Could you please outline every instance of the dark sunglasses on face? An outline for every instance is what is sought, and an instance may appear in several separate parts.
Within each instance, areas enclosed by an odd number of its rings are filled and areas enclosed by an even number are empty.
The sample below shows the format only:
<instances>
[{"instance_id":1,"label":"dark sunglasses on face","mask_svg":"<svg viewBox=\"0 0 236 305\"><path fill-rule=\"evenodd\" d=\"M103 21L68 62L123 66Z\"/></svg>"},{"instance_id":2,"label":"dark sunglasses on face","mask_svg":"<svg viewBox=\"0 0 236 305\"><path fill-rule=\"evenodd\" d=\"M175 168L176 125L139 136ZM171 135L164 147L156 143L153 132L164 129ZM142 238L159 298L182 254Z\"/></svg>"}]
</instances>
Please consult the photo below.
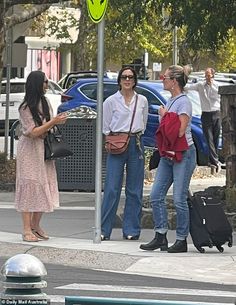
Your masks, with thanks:
<instances>
[{"instance_id":1,"label":"dark sunglasses on face","mask_svg":"<svg viewBox=\"0 0 236 305\"><path fill-rule=\"evenodd\" d=\"M121 79L124 80L130 80L134 79L134 75L121 75Z\"/></svg>"},{"instance_id":2,"label":"dark sunglasses on face","mask_svg":"<svg viewBox=\"0 0 236 305\"><path fill-rule=\"evenodd\" d=\"M48 80L44 80L44 83L48 84Z\"/></svg>"}]
</instances>

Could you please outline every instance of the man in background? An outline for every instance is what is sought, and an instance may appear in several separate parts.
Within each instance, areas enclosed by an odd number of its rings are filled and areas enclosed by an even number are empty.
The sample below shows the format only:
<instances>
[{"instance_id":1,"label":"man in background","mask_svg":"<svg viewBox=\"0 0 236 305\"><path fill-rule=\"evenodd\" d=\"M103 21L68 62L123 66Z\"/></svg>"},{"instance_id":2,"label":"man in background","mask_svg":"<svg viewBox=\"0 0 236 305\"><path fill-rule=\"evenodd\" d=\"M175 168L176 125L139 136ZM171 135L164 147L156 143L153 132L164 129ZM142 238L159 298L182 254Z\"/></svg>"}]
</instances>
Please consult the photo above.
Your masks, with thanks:
<instances>
[{"instance_id":1,"label":"man in background","mask_svg":"<svg viewBox=\"0 0 236 305\"><path fill-rule=\"evenodd\" d=\"M209 149L209 165L217 171L218 173L221 169L221 163L219 162L218 151L218 145L221 127L220 102L220 96L218 93L218 83L214 79L215 69L208 67L205 71L205 81L196 83L191 85L187 86L186 90L196 90L199 94L201 105L202 114L201 117L203 132L207 141Z\"/></svg>"}]
</instances>

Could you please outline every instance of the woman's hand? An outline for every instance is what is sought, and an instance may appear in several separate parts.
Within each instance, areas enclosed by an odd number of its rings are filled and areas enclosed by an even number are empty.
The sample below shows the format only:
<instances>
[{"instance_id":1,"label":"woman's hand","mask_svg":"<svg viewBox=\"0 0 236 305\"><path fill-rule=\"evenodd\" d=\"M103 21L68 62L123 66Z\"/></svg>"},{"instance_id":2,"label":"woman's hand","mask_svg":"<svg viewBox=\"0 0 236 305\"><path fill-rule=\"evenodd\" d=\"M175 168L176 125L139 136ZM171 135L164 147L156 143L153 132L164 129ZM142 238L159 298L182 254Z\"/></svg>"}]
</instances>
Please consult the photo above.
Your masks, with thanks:
<instances>
[{"instance_id":1,"label":"woman's hand","mask_svg":"<svg viewBox=\"0 0 236 305\"><path fill-rule=\"evenodd\" d=\"M36 137L45 138L45 135L46 137L48 131L53 127L58 124L64 124L66 121L68 116L66 112L58 114L55 118L54 116L50 121L45 122L43 125L35 127L29 135L29 137L36 138Z\"/></svg>"},{"instance_id":2,"label":"woman's hand","mask_svg":"<svg viewBox=\"0 0 236 305\"><path fill-rule=\"evenodd\" d=\"M163 105L161 106L160 107L158 112L161 117L163 117L167 111L167 107L166 109Z\"/></svg>"},{"instance_id":3,"label":"woman's hand","mask_svg":"<svg viewBox=\"0 0 236 305\"><path fill-rule=\"evenodd\" d=\"M59 114L51 120L55 121L54 122L54 125L60 124L64 124L66 121L68 117L68 116L67 112L64 112Z\"/></svg>"}]
</instances>

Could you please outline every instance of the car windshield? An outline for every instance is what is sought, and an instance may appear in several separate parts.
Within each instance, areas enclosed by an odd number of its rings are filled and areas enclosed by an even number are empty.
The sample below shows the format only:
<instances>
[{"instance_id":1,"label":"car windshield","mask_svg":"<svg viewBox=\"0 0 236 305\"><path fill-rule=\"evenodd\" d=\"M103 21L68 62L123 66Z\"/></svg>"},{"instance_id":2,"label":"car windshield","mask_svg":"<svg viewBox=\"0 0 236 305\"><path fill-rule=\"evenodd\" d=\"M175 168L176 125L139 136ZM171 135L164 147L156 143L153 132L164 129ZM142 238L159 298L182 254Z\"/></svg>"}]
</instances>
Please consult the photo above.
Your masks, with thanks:
<instances>
[{"instance_id":1,"label":"car windshield","mask_svg":"<svg viewBox=\"0 0 236 305\"><path fill-rule=\"evenodd\" d=\"M24 93L25 91L25 84L23 83L11 83L10 86L10 93ZM2 83L1 88L1 94L6 94L6 83Z\"/></svg>"},{"instance_id":2,"label":"car windshield","mask_svg":"<svg viewBox=\"0 0 236 305\"><path fill-rule=\"evenodd\" d=\"M63 89L56 83L52 81L49 81L48 86L47 94L48 93L55 94L62 93L63 91Z\"/></svg>"}]
</instances>

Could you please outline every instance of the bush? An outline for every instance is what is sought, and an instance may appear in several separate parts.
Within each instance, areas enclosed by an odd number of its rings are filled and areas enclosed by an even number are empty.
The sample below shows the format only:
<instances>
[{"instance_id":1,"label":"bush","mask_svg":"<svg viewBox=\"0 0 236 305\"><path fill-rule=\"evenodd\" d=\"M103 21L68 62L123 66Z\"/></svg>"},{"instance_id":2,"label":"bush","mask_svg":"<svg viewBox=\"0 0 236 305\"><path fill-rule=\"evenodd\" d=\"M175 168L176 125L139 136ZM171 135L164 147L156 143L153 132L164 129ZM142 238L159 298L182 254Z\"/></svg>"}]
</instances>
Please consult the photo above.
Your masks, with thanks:
<instances>
[{"instance_id":1,"label":"bush","mask_svg":"<svg viewBox=\"0 0 236 305\"><path fill-rule=\"evenodd\" d=\"M16 160L14 159L8 159L6 154L4 152L0 152L0 179L1 183L15 183L16 175Z\"/></svg>"}]
</instances>

